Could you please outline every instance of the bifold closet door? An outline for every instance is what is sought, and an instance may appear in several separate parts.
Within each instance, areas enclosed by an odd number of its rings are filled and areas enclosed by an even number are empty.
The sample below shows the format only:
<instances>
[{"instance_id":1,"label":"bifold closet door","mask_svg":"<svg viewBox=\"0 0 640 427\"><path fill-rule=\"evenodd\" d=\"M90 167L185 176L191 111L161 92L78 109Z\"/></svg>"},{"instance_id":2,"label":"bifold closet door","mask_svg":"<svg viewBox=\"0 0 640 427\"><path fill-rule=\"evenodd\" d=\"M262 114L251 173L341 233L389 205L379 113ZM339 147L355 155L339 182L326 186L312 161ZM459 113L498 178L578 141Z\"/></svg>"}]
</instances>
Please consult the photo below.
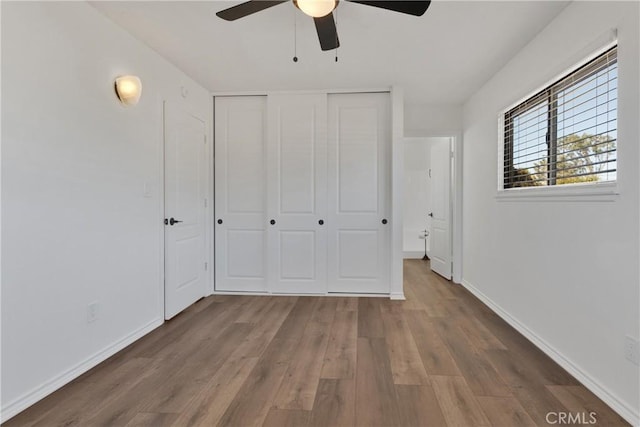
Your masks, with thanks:
<instances>
[{"instance_id":1,"label":"bifold closet door","mask_svg":"<svg viewBox=\"0 0 640 427\"><path fill-rule=\"evenodd\" d=\"M215 97L215 104L215 287L217 291L263 292L267 290L267 242L266 199L267 190L266 175L267 136L266 129L266 96L243 96L241 97Z\"/></svg>"},{"instance_id":2,"label":"bifold closet door","mask_svg":"<svg viewBox=\"0 0 640 427\"><path fill-rule=\"evenodd\" d=\"M270 291L277 293L326 293L327 249L326 215L327 193L326 173L327 169L327 94L277 94L267 96L268 121L267 179L268 255L268 280Z\"/></svg>"},{"instance_id":3,"label":"bifold closet door","mask_svg":"<svg viewBox=\"0 0 640 427\"><path fill-rule=\"evenodd\" d=\"M328 234L328 292L357 293L389 293L390 237L390 170L391 148L390 93L355 93L351 94L333 94L328 96Z\"/></svg>"}]
</instances>

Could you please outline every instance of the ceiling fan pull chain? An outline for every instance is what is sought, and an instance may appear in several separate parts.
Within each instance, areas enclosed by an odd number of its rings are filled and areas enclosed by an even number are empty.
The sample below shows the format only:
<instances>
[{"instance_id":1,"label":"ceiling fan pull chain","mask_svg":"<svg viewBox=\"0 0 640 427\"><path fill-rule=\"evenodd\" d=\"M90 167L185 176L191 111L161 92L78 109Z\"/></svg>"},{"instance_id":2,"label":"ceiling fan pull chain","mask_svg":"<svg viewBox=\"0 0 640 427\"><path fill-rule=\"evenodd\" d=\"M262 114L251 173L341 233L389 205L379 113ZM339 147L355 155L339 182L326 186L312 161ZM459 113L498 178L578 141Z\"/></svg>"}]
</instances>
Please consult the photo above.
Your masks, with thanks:
<instances>
[{"instance_id":1,"label":"ceiling fan pull chain","mask_svg":"<svg viewBox=\"0 0 640 427\"><path fill-rule=\"evenodd\" d=\"M337 43L338 47L335 48L335 62L338 62L338 51L339 45L338 40L338 34L337 30L338 26L338 11L336 10L334 10L334 15L336 30L336 45Z\"/></svg>"},{"instance_id":2,"label":"ceiling fan pull chain","mask_svg":"<svg viewBox=\"0 0 640 427\"><path fill-rule=\"evenodd\" d=\"M298 62L297 51L297 15L296 10L297 9L293 8L294 26L294 51L293 62Z\"/></svg>"}]
</instances>

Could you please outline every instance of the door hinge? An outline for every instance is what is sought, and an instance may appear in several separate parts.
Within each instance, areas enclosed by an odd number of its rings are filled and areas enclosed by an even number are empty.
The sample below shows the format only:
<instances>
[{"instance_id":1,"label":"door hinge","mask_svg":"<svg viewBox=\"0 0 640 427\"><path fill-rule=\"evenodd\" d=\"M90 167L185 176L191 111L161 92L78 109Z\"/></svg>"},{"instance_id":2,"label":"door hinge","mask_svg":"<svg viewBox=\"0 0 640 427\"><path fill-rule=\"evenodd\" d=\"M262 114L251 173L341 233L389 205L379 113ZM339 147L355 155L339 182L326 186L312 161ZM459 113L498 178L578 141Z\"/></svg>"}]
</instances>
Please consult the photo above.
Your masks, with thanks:
<instances>
[{"instance_id":1,"label":"door hinge","mask_svg":"<svg viewBox=\"0 0 640 427\"><path fill-rule=\"evenodd\" d=\"M205 272L206 271L208 270L208 262L205 262L204 265Z\"/></svg>"},{"instance_id":2,"label":"door hinge","mask_svg":"<svg viewBox=\"0 0 640 427\"><path fill-rule=\"evenodd\" d=\"M206 134L204 135L203 136L204 144L208 143L207 142L207 138Z\"/></svg>"},{"instance_id":3,"label":"door hinge","mask_svg":"<svg viewBox=\"0 0 640 427\"><path fill-rule=\"evenodd\" d=\"M204 200L204 206L205 208L208 207L208 200L206 197Z\"/></svg>"},{"instance_id":4,"label":"door hinge","mask_svg":"<svg viewBox=\"0 0 640 427\"><path fill-rule=\"evenodd\" d=\"M430 170L429 168L428 173L429 178L431 178L431 168Z\"/></svg>"}]
</instances>

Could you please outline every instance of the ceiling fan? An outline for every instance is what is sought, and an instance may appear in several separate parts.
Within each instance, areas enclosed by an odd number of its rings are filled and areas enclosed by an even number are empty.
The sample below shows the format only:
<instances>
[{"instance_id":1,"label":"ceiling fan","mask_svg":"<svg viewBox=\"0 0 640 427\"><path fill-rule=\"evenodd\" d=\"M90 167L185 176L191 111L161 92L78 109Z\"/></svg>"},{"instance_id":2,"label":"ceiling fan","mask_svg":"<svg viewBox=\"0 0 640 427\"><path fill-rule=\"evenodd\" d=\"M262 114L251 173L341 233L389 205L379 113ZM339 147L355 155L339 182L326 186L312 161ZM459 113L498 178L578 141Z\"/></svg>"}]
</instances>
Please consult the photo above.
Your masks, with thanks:
<instances>
[{"instance_id":1,"label":"ceiling fan","mask_svg":"<svg viewBox=\"0 0 640 427\"><path fill-rule=\"evenodd\" d=\"M218 17L228 21L233 21L288 1L292 1L296 7L314 19L315 25L322 51L336 49L340 45L333 13L340 0L251 0L216 13ZM345 0L352 2L416 16L422 16L429 7L431 0L420 1L416 0L405 1L395 0L384 1L372 0Z\"/></svg>"}]
</instances>

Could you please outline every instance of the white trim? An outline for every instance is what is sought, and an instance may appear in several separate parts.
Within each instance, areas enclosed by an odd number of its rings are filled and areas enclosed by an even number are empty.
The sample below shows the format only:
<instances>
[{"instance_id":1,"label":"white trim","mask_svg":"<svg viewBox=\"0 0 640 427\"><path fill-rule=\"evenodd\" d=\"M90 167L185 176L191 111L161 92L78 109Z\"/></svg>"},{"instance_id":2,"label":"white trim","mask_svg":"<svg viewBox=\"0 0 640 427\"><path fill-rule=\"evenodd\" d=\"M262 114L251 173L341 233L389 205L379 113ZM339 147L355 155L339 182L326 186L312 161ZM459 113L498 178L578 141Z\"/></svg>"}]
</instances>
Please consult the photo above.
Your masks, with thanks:
<instances>
[{"instance_id":1,"label":"white trim","mask_svg":"<svg viewBox=\"0 0 640 427\"><path fill-rule=\"evenodd\" d=\"M158 327L164 323L163 317L157 318L116 342L99 351L65 372L56 376L37 387L17 398L2 408L0 412L0 422L5 422L19 413L70 382L81 375L131 344Z\"/></svg>"},{"instance_id":2,"label":"white trim","mask_svg":"<svg viewBox=\"0 0 640 427\"><path fill-rule=\"evenodd\" d=\"M160 96L158 96L160 122L158 156L159 161L158 168L158 200L159 222L159 272L158 311L157 315L164 319L165 307L165 227L164 223L165 213L165 125L165 105L167 100Z\"/></svg>"},{"instance_id":3,"label":"white trim","mask_svg":"<svg viewBox=\"0 0 640 427\"><path fill-rule=\"evenodd\" d=\"M216 291L211 295L221 295L244 296L289 296L293 297L308 296L337 297L366 297L387 298L391 298L392 294L380 293L344 293L338 292L316 293L298 293L276 292L260 292L238 291Z\"/></svg>"},{"instance_id":4,"label":"white trim","mask_svg":"<svg viewBox=\"0 0 640 427\"><path fill-rule=\"evenodd\" d=\"M406 300L405 296L403 292L399 292L401 293L393 293L389 295L390 300Z\"/></svg>"},{"instance_id":5,"label":"white trim","mask_svg":"<svg viewBox=\"0 0 640 427\"><path fill-rule=\"evenodd\" d=\"M404 181L404 100L402 87L393 86L391 93L391 142L390 153L391 171L390 182L391 198L390 213L391 219L390 242L390 295L403 294L403 233Z\"/></svg>"},{"instance_id":6,"label":"white trim","mask_svg":"<svg viewBox=\"0 0 640 427\"><path fill-rule=\"evenodd\" d=\"M403 259L422 259L424 255L424 251L403 251Z\"/></svg>"},{"instance_id":7,"label":"white trim","mask_svg":"<svg viewBox=\"0 0 640 427\"><path fill-rule=\"evenodd\" d=\"M496 197L496 201L536 201L534 202L547 201L556 202L560 201L564 202L568 201L573 202L588 201L586 202L603 201L608 202L615 201L619 195L618 187L616 182L605 182L601 183L572 184L555 186L541 187L530 187L514 188L503 190L498 190Z\"/></svg>"},{"instance_id":8,"label":"white trim","mask_svg":"<svg viewBox=\"0 0 640 427\"><path fill-rule=\"evenodd\" d=\"M331 94L354 93L389 93L393 90L389 87L379 87L377 88L347 89L325 89L303 90L261 90L239 91L227 91L211 92L211 97L242 96L262 96L286 94Z\"/></svg>"},{"instance_id":9,"label":"white trim","mask_svg":"<svg viewBox=\"0 0 640 427\"><path fill-rule=\"evenodd\" d=\"M559 365L567 371L604 402L631 424L635 426L640 425L640 418L629 405L619 399L606 387L593 378L543 338L539 336L470 283L463 279L462 285L500 317L542 351Z\"/></svg>"},{"instance_id":10,"label":"white trim","mask_svg":"<svg viewBox=\"0 0 640 427\"><path fill-rule=\"evenodd\" d=\"M462 245L462 235L463 215L462 211L463 197L463 138L461 132L452 133L453 145L453 163L454 169L452 177L451 189L452 215L451 229L452 239L452 281L455 283L460 283L462 279L462 269L463 265L462 258L463 254Z\"/></svg>"}]
</instances>

